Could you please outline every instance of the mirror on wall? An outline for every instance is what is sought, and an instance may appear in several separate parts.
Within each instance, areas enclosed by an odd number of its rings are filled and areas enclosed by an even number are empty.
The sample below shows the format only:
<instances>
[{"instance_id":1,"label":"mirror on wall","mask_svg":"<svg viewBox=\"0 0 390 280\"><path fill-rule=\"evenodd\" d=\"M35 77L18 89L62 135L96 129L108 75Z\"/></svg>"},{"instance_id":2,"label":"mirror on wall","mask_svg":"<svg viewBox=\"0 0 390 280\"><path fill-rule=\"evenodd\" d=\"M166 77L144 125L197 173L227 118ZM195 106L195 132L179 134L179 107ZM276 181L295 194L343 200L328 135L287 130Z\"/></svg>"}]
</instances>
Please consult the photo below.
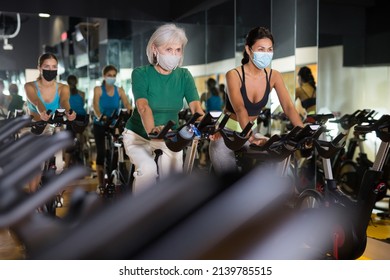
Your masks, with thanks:
<instances>
[{"instance_id":1,"label":"mirror on wall","mask_svg":"<svg viewBox=\"0 0 390 280\"><path fill-rule=\"evenodd\" d=\"M42 18L37 15L23 14L20 36L14 40L15 46L15 52L11 53L0 52L0 59L2 67L8 67L11 61L15 63L14 67L21 72L16 76L23 76L26 72L30 73L28 79L33 79L37 58L42 51L51 51L59 56L61 71L60 79L64 81L68 74L74 74L79 77L79 85L87 94L90 105L92 96L91 92L94 86L100 83L102 67L106 64L115 64L120 70L120 80L126 91L131 95L131 69L140 65L147 63L145 52L147 41L155 27L164 22L137 20L118 20L102 18L63 16L57 16L53 15L48 18ZM286 4L290 6L293 1L279 0L258 1L254 0L228 0L200 11L178 19L177 23L185 28L189 39L184 60L184 66L188 67L195 78L200 95L205 89L205 81L209 77L215 77L219 84L225 83L225 73L230 69L238 66L241 62L243 48L246 33L255 26L265 26L271 28L277 39L274 66L284 75L289 92L293 95L293 75L294 47L292 43L294 39L294 25L295 15L285 12L295 10L291 7L286 10ZM17 55L26 44L32 46L29 52L23 52L23 56ZM272 10L279 19L271 23ZM20 80L21 85L26 81L25 77ZM5 57L9 57L9 61L2 61ZM11 71L10 66L6 71Z\"/></svg>"},{"instance_id":2,"label":"mirror on wall","mask_svg":"<svg viewBox=\"0 0 390 280\"><path fill-rule=\"evenodd\" d=\"M271 0L270 26L275 40L274 47L274 54L271 67L281 73L286 87L290 95L291 99L294 99L295 91L295 19L295 1L281 0ZM273 116L271 123L271 134L285 133L287 122L282 118L277 117L283 112L277 95L275 90L271 90L269 107Z\"/></svg>"},{"instance_id":3,"label":"mirror on wall","mask_svg":"<svg viewBox=\"0 0 390 280\"><path fill-rule=\"evenodd\" d=\"M296 17L295 58L295 85L296 89L295 94L295 101L296 107L300 115L305 118L307 114L312 114L316 113L316 101L318 74L317 65L318 67L318 0L296 0Z\"/></svg>"},{"instance_id":4,"label":"mirror on wall","mask_svg":"<svg viewBox=\"0 0 390 280\"><path fill-rule=\"evenodd\" d=\"M390 88L390 78L389 74L390 58L388 50L390 43L390 26L387 22L390 5L389 1L368 1L358 0L353 2L343 1L327 1L319 0L319 50L318 73L319 78L318 87L319 94L318 98L318 107L342 114L351 113L357 109L374 109L381 113L390 112L389 102L383 102L388 99Z\"/></svg>"},{"instance_id":5,"label":"mirror on wall","mask_svg":"<svg viewBox=\"0 0 390 280\"><path fill-rule=\"evenodd\" d=\"M388 102L390 90L390 56L388 51L390 44L390 26L387 22L388 18L387 12L390 8L390 2L381 0L377 1L367 1L359 0L351 2L345 1L329 1L319 0L319 42L318 65L318 85L317 110L325 112L332 112L339 116L352 113L357 110L369 109L375 111L377 118L384 114L390 114L390 103ZM379 146L376 134L368 134L364 143L365 151L370 161L374 158Z\"/></svg>"},{"instance_id":6,"label":"mirror on wall","mask_svg":"<svg viewBox=\"0 0 390 280\"><path fill-rule=\"evenodd\" d=\"M318 77L317 73L318 59L318 1L314 0L296 0L296 18L295 55L295 94L294 98L296 107L303 120L309 115L316 113L316 105L317 85ZM296 173L298 177L299 185L296 187L301 191L307 188L314 189L318 184L317 180L322 177L317 176L316 159L316 154L312 153L310 157L300 157L299 153L296 157L296 163L299 167Z\"/></svg>"},{"instance_id":7,"label":"mirror on wall","mask_svg":"<svg viewBox=\"0 0 390 280\"><path fill-rule=\"evenodd\" d=\"M389 107L381 100L386 100L390 88L389 65L390 25L384 23L390 3L386 1L356 0L353 4L349 1L311 0L267 0L263 1L249 0L228 0L219 2L178 19L177 22L184 25L188 31L190 40L186 52L185 65L189 66L195 77L214 75L222 83L227 70L240 64L245 34L254 26L264 25L270 27L276 39L273 67L283 73L289 92L294 95L296 79L296 73L301 66L308 65L312 70L317 83L317 110L322 108L333 112L346 113L358 108L367 107L374 108L380 112L389 112ZM129 74L132 68L145 63L145 42L159 21L133 20L118 20L88 17L84 18L66 15L41 18L36 14L20 13L20 29L17 36L8 39L8 44L12 45L12 51L0 47L0 75L3 79L18 82L21 86L26 80L27 69L36 69L38 56L45 46L64 53L64 68L78 66L74 71L80 76L83 89L89 89L100 80L101 72L101 65L107 62L123 62L124 86L130 91ZM73 53L66 51L71 47L64 38L71 41L77 25L86 32ZM10 24L5 31L12 35L17 31L16 12L1 12ZM98 38L99 57L94 56L96 32L94 25L98 26ZM92 62L87 67L80 66L85 58L86 46ZM204 91L204 82L200 82L199 91ZM96 57L99 61L99 65L95 64ZM286 49L291 49L289 53L284 53ZM317 39L319 48L315 48ZM294 60L295 66L289 60Z\"/></svg>"}]
</instances>

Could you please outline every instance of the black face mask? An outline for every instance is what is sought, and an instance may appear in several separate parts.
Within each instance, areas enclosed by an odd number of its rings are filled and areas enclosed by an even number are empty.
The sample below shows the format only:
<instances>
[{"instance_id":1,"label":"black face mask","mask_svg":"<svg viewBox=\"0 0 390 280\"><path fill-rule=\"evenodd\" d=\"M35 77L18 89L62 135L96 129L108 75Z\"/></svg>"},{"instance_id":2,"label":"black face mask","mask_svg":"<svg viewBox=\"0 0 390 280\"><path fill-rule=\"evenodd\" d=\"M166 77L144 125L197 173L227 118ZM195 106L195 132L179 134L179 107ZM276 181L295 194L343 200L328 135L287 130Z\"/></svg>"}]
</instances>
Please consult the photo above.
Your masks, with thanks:
<instances>
[{"instance_id":1,"label":"black face mask","mask_svg":"<svg viewBox=\"0 0 390 280\"><path fill-rule=\"evenodd\" d=\"M47 70L43 69L42 72L42 74L45 80L49 81L49 82L56 78L57 74L57 70Z\"/></svg>"}]
</instances>

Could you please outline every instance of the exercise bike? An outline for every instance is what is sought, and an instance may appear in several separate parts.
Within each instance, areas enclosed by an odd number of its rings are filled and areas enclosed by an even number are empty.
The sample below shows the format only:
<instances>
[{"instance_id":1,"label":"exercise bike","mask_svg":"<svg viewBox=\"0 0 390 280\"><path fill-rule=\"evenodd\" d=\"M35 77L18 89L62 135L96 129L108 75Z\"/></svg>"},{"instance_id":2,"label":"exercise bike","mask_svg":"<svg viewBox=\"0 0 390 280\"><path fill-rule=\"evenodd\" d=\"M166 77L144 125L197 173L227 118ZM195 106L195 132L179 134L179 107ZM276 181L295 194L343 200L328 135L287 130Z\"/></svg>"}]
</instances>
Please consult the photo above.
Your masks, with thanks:
<instances>
[{"instance_id":1,"label":"exercise bike","mask_svg":"<svg viewBox=\"0 0 390 280\"><path fill-rule=\"evenodd\" d=\"M381 141L380 147L372 167L365 171L360 184L358 195L355 199L345 194L337 188L337 182L333 179L330 166L330 156L325 153L335 154L331 151L339 148L335 145L331 145L324 148L321 142L316 142L316 146L324 160L324 165L329 167L325 171L326 186L322 193L317 190L307 190L302 193L297 205L300 210L304 207L308 217L319 215L323 218L323 224L312 225L314 229L317 225L319 230L312 236L313 240L316 239L326 240L319 249L324 255L328 255L335 259L355 259L361 256L365 250L367 239L366 231L378 196L386 191L386 185L383 179L383 168L389 153L390 141L390 136L389 132L390 124L390 115L385 115L371 124L355 126L354 131L357 134L365 134L369 132L375 131L377 136ZM316 242L310 242L310 246L316 247ZM315 201L316 203L305 204L309 201ZM317 209L313 211L306 211L309 209Z\"/></svg>"},{"instance_id":2,"label":"exercise bike","mask_svg":"<svg viewBox=\"0 0 390 280\"><path fill-rule=\"evenodd\" d=\"M47 114L51 115L48 121L37 121L31 123L31 131L33 134L40 135L43 133L52 136L61 131L61 130L65 125L69 125L75 129L80 129L80 123L75 123L66 119L65 109L58 109L54 112L48 109ZM44 162L42 173L41 180L39 184L39 188L43 188L51 180L57 175L63 171L64 164L63 159L63 151L61 150L55 153L52 157ZM56 209L63 207L64 200L63 198L64 190L60 193L59 193L49 201L46 202L39 210L56 217Z\"/></svg>"}]
</instances>

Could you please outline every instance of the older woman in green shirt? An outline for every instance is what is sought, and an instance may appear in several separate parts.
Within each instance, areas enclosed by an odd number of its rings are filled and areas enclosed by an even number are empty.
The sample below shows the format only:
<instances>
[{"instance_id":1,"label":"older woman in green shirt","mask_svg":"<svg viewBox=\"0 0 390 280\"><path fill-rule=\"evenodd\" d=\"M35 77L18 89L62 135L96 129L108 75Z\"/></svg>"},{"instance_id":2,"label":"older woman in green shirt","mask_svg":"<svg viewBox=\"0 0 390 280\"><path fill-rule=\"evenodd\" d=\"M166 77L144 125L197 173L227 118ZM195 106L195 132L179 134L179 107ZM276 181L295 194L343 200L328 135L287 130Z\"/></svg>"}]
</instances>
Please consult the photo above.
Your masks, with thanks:
<instances>
[{"instance_id":1,"label":"older woman in green shirt","mask_svg":"<svg viewBox=\"0 0 390 280\"><path fill-rule=\"evenodd\" d=\"M136 68L132 73L132 89L136 107L127 123L123 136L123 140L126 152L135 167L133 191L135 194L155 184L157 177L164 178L173 173L181 172L183 167L183 153L170 151L162 140L149 139L148 134L154 132L158 133L170 119L178 123L178 113L183 107L183 100L185 99L192 113L198 113L203 114L198 94L193 77L187 69L180 67L182 63L184 50L187 40L184 30L173 24L166 24L159 27L152 35L147 46L146 51L150 64ZM154 160L154 152L157 148L164 152L159 158L158 169Z\"/></svg>"}]
</instances>

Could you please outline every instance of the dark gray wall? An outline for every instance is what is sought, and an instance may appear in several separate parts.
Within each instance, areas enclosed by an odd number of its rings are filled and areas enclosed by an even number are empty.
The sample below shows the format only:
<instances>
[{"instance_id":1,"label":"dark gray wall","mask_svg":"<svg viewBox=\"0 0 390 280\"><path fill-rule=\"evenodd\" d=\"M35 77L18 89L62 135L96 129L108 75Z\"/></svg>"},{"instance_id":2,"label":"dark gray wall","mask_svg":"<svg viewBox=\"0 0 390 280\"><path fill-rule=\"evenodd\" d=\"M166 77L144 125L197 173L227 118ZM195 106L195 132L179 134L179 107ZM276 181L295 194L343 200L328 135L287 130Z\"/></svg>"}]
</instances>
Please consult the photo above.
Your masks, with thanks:
<instances>
[{"instance_id":1,"label":"dark gray wall","mask_svg":"<svg viewBox=\"0 0 390 280\"><path fill-rule=\"evenodd\" d=\"M384 0L368 1L370 0L350 1L340 1L320 0L319 13L319 46L324 47L336 45L343 45L343 66L365 66L390 65L390 52L388 51L390 47L390 19L389 15L390 7L390 1Z\"/></svg>"},{"instance_id":2,"label":"dark gray wall","mask_svg":"<svg viewBox=\"0 0 390 280\"><path fill-rule=\"evenodd\" d=\"M316 0L296 0L296 6L297 4L296 13L296 46L297 48L313 46L317 46L318 28L318 22L317 11L318 9Z\"/></svg>"},{"instance_id":3,"label":"dark gray wall","mask_svg":"<svg viewBox=\"0 0 390 280\"><path fill-rule=\"evenodd\" d=\"M236 4L236 51L241 53L244 49L245 39L246 34L253 28L259 26L263 26L271 29L271 0L247 0L245 1L237 1Z\"/></svg>"},{"instance_id":4,"label":"dark gray wall","mask_svg":"<svg viewBox=\"0 0 390 280\"><path fill-rule=\"evenodd\" d=\"M295 1L281 0L272 0L271 5L271 30L274 36L275 44L274 58L281 58L295 55Z\"/></svg>"}]
</instances>

